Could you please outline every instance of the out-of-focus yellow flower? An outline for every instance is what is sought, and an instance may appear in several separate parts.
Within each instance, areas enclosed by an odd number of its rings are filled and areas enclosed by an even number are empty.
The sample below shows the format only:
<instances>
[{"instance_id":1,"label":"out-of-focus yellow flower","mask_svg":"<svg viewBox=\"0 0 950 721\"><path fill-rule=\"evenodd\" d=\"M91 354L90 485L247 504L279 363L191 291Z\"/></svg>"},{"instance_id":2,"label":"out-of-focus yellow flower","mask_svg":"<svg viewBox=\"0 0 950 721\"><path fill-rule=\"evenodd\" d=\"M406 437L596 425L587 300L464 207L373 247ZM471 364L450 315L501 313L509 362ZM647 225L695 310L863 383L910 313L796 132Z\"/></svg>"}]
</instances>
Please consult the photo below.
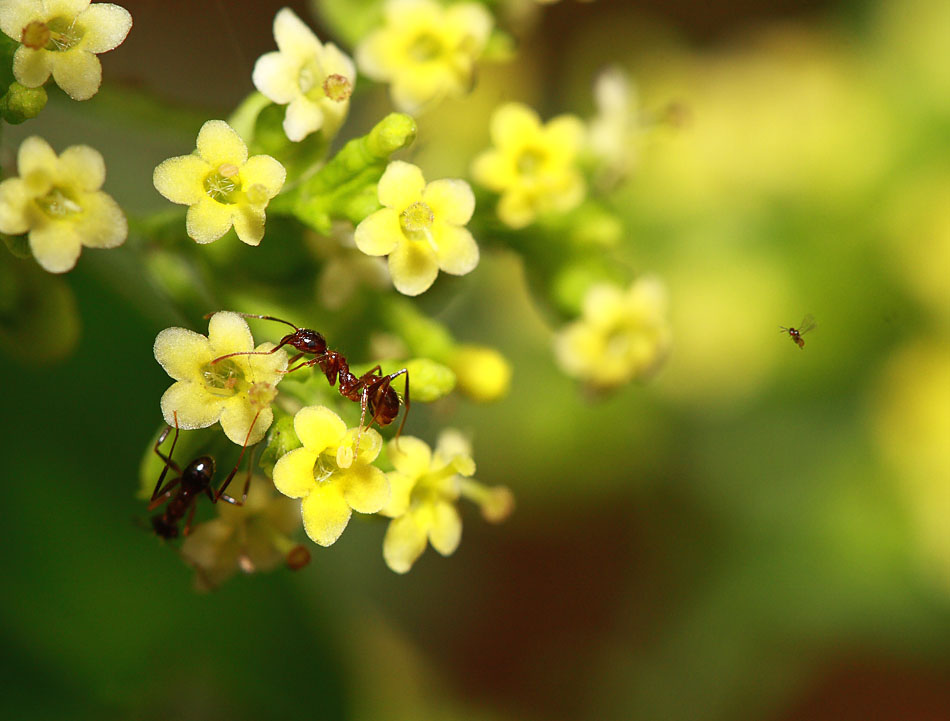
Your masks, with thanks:
<instances>
[{"instance_id":1,"label":"out-of-focus yellow flower","mask_svg":"<svg viewBox=\"0 0 950 721\"><path fill-rule=\"evenodd\" d=\"M315 35L290 8L282 8L275 17L273 31L279 50L265 54L256 61L252 76L255 87L271 101L287 106L283 127L288 138L296 142L321 129L327 138L335 135L347 113L356 73L353 61L331 43L321 44Z\"/></svg>"},{"instance_id":2,"label":"out-of-focus yellow flower","mask_svg":"<svg viewBox=\"0 0 950 721\"><path fill-rule=\"evenodd\" d=\"M156 338L153 351L156 359L176 382L162 395L161 406L166 423L186 430L208 427L219 421L226 436L235 443L252 445L260 440L273 421L273 412L270 406L277 393L276 386L282 379L287 366L287 356L283 350L264 355L238 355L212 364L212 360L230 353L250 351L265 353L275 347L272 343L264 343L255 348L250 330L245 320L237 313L219 312L210 317L208 337L183 328L169 328L160 332Z\"/></svg>"},{"instance_id":3,"label":"out-of-focus yellow flower","mask_svg":"<svg viewBox=\"0 0 950 721\"><path fill-rule=\"evenodd\" d=\"M402 161L396 161L389 164L378 184L378 199L385 207L364 219L355 230L355 242L360 251L373 256L388 255L389 269L395 288L405 295L417 295L430 288L440 269L453 275L463 275L474 269L479 259L479 249L472 235L464 226L471 219L475 202L471 188L464 180L442 179L426 184L422 172L418 167Z\"/></svg>"},{"instance_id":4,"label":"out-of-focus yellow flower","mask_svg":"<svg viewBox=\"0 0 950 721\"><path fill-rule=\"evenodd\" d=\"M582 380L594 387L607 389L648 376L666 358L671 339L665 287L657 278L647 277L638 280L625 291L611 284L598 284L589 289L583 301L582 318L561 331L555 339L555 350L558 361L565 372Z\"/></svg>"},{"instance_id":5,"label":"out-of-focus yellow flower","mask_svg":"<svg viewBox=\"0 0 950 721\"><path fill-rule=\"evenodd\" d=\"M113 49L123 42L132 26L132 19L128 11L117 5L106 3L90 4L89 0L5 0L0 6L0 30L21 44L14 55L13 72L17 81L29 89L43 85L52 73L55 82L74 100L87 100L99 90L102 78L101 64L96 55Z\"/></svg>"},{"instance_id":6,"label":"out-of-focus yellow flower","mask_svg":"<svg viewBox=\"0 0 950 721\"><path fill-rule=\"evenodd\" d=\"M176 157L165 160L154 171L153 182L157 190L171 202L190 206L186 218L187 235L199 243L210 243L223 236L233 225L240 240L250 245L258 245L263 237L265 228L265 209L270 200L280 192L286 177L286 170L277 160L267 155L259 155L248 158L247 146L237 133L224 121L212 120L204 124L198 134L196 152L190 155Z\"/></svg>"},{"instance_id":7,"label":"out-of-focus yellow flower","mask_svg":"<svg viewBox=\"0 0 950 721\"><path fill-rule=\"evenodd\" d=\"M584 180L575 162L585 139L584 126L578 118L568 115L558 116L542 126L538 115L530 108L520 103L507 103L493 113L490 123L490 134L495 147L477 156L472 165L472 174L477 183L501 194L497 212L502 221L514 228L522 228L533 222L540 212L568 212L581 203L585 193Z\"/></svg>"},{"instance_id":8,"label":"out-of-focus yellow flower","mask_svg":"<svg viewBox=\"0 0 950 721\"><path fill-rule=\"evenodd\" d=\"M505 487L488 488L469 478L476 472L469 442L458 431L446 430L441 434L434 454L426 443L415 437L403 437L388 444L387 451L396 470L388 474L392 490L392 499L381 513L392 518L384 538L383 553L386 563L396 573L407 573L429 543L443 556L451 555L460 544L462 525L456 504L460 496L465 496L479 505L486 520L499 523L509 515L515 503L510 491Z\"/></svg>"},{"instance_id":9,"label":"out-of-focus yellow flower","mask_svg":"<svg viewBox=\"0 0 950 721\"><path fill-rule=\"evenodd\" d=\"M99 248L111 248L121 245L127 237L127 220L117 203L108 195L100 190L105 178L105 166L102 156L89 146L72 146L58 156L44 139L33 135L22 142L18 154L19 177L0 181L0 232L15 235L28 233L31 252L42 267L49 272L61 273L74 268L83 246Z\"/></svg>"},{"instance_id":10,"label":"out-of-focus yellow flower","mask_svg":"<svg viewBox=\"0 0 950 721\"><path fill-rule=\"evenodd\" d=\"M382 448L382 437L373 429L347 428L342 419L327 407L312 406L301 409L294 418L294 429L303 446L287 453L276 462L273 474L274 486L287 497L301 499L301 509L305 531L314 542L322 546L330 546L338 539L347 525L353 510L370 514L378 512L390 500L390 484L385 474L372 465Z\"/></svg>"},{"instance_id":11,"label":"out-of-focus yellow flower","mask_svg":"<svg viewBox=\"0 0 950 721\"><path fill-rule=\"evenodd\" d=\"M463 95L472 85L475 63L482 54L493 25L491 16L482 5L474 3L459 3L446 8L431 0L389 0L384 7L385 25L365 38L356 51L357 61L362 72L374 80L391 83L391 96L397 108L408 113L415 113L445 98Z\"/></svg>"},{"instance_id":12,"label":"out-of-focus yellow flower","mask_svg":"<svg viewBox=\"0 0 950 721\"><path fill-rule=\"evenodd\" d=\"M512 373L511 365L503 355L494 348L464 344L455 347L447 360L447 364L455 374L459 390L476 401L487 402L498 400L506 395L509 389Z\"/></svg>"},{"instance_id":13,"label":"out-of-focus yellow flower","mask_svg":"<svg viewBox=\"0 0 950 721\"><path fill-rule=\"evenodd\" d=\"M310 557L307 549L291 540L290 536L300 525L300 514L295 502L274 493L272 485L265 478L255 478L249 489L247 499L242 507L226 503L217 503L218 518L197 525L185 539L181 549L181 556L196 569L195 585L198 590L207 591L217 587L240 570L246 573L271 571L284 562L295 571L305 565Z\"/></svg>"},{"instance_id":14,"label":"out-of-focus yellow flower","mask_svg":"<svg viewBox=\"0 0 950 721\"><path fill-rule=\"evenodd\" d=\"M898 352L889 362L873 392L872 398L875 409L875 424L880 446L894 470L898 485L912 516L925 565L941 586L950 592L950 525L946 522L950 505L950 368L950 346L945 339L919 342Z\"/></svg>"}]
</instances>

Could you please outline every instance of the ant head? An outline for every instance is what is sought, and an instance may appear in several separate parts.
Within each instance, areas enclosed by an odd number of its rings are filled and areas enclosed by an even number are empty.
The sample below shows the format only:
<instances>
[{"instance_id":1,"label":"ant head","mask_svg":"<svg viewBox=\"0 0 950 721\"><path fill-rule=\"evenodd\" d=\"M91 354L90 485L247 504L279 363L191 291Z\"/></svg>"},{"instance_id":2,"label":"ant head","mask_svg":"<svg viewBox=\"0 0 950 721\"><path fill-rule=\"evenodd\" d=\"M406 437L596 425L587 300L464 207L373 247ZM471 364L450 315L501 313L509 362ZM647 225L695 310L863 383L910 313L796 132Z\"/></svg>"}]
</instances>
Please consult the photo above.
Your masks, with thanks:
<instances>
[{"instance_id":1,"label":"ant head","mask_svg":"<svg viewBox=\"0 0 950 721\"><path fill-rule=\"evenodd\" d=\"M318 332L308 329L299 329L297 332L289 336L287 342L299 351L309 354L320 355L326 353L327 349L327 344L325 338Z\"/></svg>"},{"instance_id":2,"label":"ant head","mask_svg":"<svg viewBox=\"0 0 950 721\"><path fill-rule=\"evenodd\" d=\"M215 471L215 464L214 459L209 456L203 456L196 459L189 464L183 473L183 477L197 478L210 484L214 477Z\"/></svg>"}]
</instances>

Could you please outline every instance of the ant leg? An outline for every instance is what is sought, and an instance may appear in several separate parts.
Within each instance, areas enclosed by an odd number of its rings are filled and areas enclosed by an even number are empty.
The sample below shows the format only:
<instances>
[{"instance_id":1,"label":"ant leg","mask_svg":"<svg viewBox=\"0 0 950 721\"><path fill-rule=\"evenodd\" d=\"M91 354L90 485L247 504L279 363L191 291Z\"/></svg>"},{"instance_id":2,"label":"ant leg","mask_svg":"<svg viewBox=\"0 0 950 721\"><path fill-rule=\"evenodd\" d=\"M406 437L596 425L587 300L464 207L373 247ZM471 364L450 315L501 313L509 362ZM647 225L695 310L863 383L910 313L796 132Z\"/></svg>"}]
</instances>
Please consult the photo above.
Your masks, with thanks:
<instances>
[{"instance_id":1,"label":"ant leg","mask_svg":"<svg viewBox=\"0 0 950 721\"><path fill-rule=\"evenodd\" d=\"M280 342L279 344L269 351L244 351L234 352L217 357L210 362L213 365L225 359L237 356L262 355L269 355L274 353L288 343L286 339Z\"/></svg>"},{"instance_id":2,"label":"ant leg","mask_svg":"<svg viewBox=\"0 0 950 721\"><path fill-rule=\"evenodd\" d=\"M407 418L410 407L410 397L409 376L407 368L403 368L389 376L390 382L403 373L405 376L404 400L405 410L402 419L396 433L395 438L397 442L401 435Z\"/></svg>"},{"instance_id":3,"label":"ant leg","mask_svg":"<svg viewBox=\"0 0 950 721\"><path fill-rule=\"evenodd\" d=\"M188 515L183 531L183 535L187 536L191 533L192 524L197 504L193 503L188 513Z\"/></svg>"},{"instance_id":4,"label":"ant leg","mask_svg":"<svg viewBox=\"0 0 950 721\"><path fill-rule=\"evenodd\" d=\"M177 411L173 411L173 416L175 423L175 434L169 454L166 456L159 451L159 447L166 439L172 427L168 426L163 430L153 448L153 451L162 459L165 464L154 489L151 499L153 502L163 491L158 490L161 488L169 467L181 476L182 471L174 462L171 458L179 436L179 430L177 422Z\"/></svg>"},{"instance_id":5,"label":"ant leg","mask_svg":"<svg viewBox=\"0 0 950 721\"><path fill-rule=\"evenodd\" d=\"M218 490L213 499L214 502L223 499L227 502L239 506L244 505L249 487L251 474L250 472L251 466L249 463L249 473L246 481L242 498L240 502L230 496L226 495L225 491L231 482L239 467L241 461L246 450L249 438L259 416L261 411L259 410L255 416L249 428L240 454L236 464Z\"/></svg>"},{"instance_id":6,"label":"ant leg","mask_svg":"<svg viewBox=\"0 0 950 721\"><path fill-rule=\"evenodd\" d=\"M280 322L292 327L295 331L300 329L293 324L285 320L277 318L272 316L239 312L233 311L228 312L233 312L238 315L245 318L252 318L270 320ZM214 313L209 313L204 316L205 319L210 319Z\"/></svg>"},{"instance_id":7,"label":"ant leg","mask_svg":"<svg viewBox=\"0 0 950 721\"><path fill-rule=\"evenodd\" d=\"M177 477L169 482L163 489L152 498L150 503L147 508L147 511L153 511L167 501L171 496L174 489L178 486L181 481L181 477Z\"/></svg>"}]
</instances>

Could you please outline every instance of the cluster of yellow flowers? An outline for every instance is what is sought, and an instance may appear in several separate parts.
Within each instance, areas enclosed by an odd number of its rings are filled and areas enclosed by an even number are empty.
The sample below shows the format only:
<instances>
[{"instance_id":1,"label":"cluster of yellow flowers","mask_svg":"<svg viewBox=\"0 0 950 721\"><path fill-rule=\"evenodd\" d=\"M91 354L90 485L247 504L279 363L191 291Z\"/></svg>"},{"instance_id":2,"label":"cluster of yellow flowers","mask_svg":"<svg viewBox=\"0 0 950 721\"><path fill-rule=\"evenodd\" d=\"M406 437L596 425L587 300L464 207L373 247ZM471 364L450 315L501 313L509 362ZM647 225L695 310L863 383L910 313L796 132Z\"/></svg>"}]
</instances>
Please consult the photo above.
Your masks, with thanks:
<instances>
[{"instance_id":1,"label":"cluster of yellow flowers","mask_svg":"<svg viewBox=\"0 0 950 721\"><path fill-rule=\"evenodd\" d=\"M355 46L352 58L332 43L325 43L288 7L277 12L272 27L277 50L258 57L251 76L256 90L229 120L209 120L200 127L193 152L164 160L153 171L153 187L168 200L184 207L184 233L198 244L209 244L231 233L248 246L258 246L266 235L268 211L322 235L386 274L397 292L413 298L432 288L441 272L462 277L478 267L481 251L475 235L498 243L518 232L560 251L591 237L614 237L615 218L591 222L601 212L593 195L606 178L616 180L631 171L628 139L640 129L629 86L622 74L601 77L596 90L598 114L589 124L567 113L545 121L525 103L507 102L496 108L487 122L491 145L470 163L470 178L426 179L420 166L390 157L413 141L417 128L412 116L429 113L444 100L464 96L474 85L477 67L508 42L484 3L425 0L382 0L378 22ZM207 336L182 328L167 328L155 339L154 357L175 381L160 399L164 420L176 433L219 425L227 438L246 449L264 440L279 407L287 447L268 439L276 490L300 503L304 531L319 545L332 545L344 530L353 511L392 518L383 543L385 560L395 572L406 572L428 544L446 556L457 547L462 527L456 504L463 496L477 503L490 521L505 518L514 503L508 489L486 487L472 479L475 468L467 442L456 432L444 432L434 448L408 435L386 444L371 422L351 428L310 389L285 392L277 387L305 352L289 360L285 348L266 343L256 346L243 314L220 312L212 315ZM25 236L33 257L46 270L59 274L74 268L82 247L113 248L127 240L127 220L117 203L101 189L106 178L102 155L87 146L72 146L59 155L35 135L21 143L17 176L0 181L0 233ZM639 279L623 292L614 275L594 273L574 288L573 299L555 301L567 325L553 336L557 359L565 372L596 388L611 388L651 373L665 357L670 343L664 291L658 279ZM72 99L85 100L97 93L102 74L98 54L119 46L133 25L129 13L119 6L85 0L6 0L0 8L0 29L17 44L11 71L23 89L40 89L50 76ZM416 400L432 400L456 387L474 400L494 400L507 393L511 365L494 349L455 343L446 330L389 297L388 323L401 336L394 357L411 355ZM386 84L397 111L328 158L332 140L345 124L360 69L364 77ZM224 556L261 568L221 539L247 536L223 520L188 543L188 555L209 580L225 576ZM559 288L576 255L565 253L550 282ZM332 266L337 275L367 276L364 267L341 261ZM312 350L332 385L343 372L324 368L330 351ZM270 547L295 552L283 532L273 532ZM274 502L256 492L263 515Z\"/></svg>"}]
</instances>

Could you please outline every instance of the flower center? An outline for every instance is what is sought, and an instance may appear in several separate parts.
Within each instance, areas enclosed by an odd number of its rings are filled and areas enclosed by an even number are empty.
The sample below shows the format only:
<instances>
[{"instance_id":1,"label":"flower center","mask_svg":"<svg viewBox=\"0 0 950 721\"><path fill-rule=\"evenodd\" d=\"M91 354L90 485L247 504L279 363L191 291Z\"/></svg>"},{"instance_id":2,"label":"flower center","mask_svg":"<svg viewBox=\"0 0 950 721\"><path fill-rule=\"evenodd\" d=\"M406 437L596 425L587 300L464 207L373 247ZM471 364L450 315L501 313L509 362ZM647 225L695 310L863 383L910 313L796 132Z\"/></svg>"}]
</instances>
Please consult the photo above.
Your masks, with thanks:
<instances>
[{"instance_id":1,"label":"flower center","mask_svg":"<svg viewBox=\"0 0 950 721\"><path fill-rule=\"evenodd\" d=\"M46 50L64 52L76 47L83 37L85 32L81 26L76 26L75 19L69 20L63 17L57 17L50 20L47 24L49 36L48 42L44 46ZM33 25L42 23L30 23ZM23 33L26 34L26 28Z\"/></svg>"},{"instance_id":2,"label":"flower center","mask_svg":"<svg viewBox=\"0 0 950 721\"><path fill-rule=\"evenodd\" d=\"M243 383L245 379L244 374L235 362L230 359L226 359L213 365L209 362L203 365L200 370L200 374L204 382L206 388L213 396L230 397L236 395L239 391L239 385Z\"/></svg>"},{"instance_id":3,"label":"flower center","mask_svg":"<svg viewBox=\"0 0 950 721\"><path fill-rule=\"evenodd\" d=\"M63 219L71 215L82 212L82 207L77 203L72 194L62 188L54 187L47 193L36 199L36 203L45 214L53 219Z\"/></svg>"},{"instance_id":4,"label":"flower center","mask_svg":"<svg viewBox=\"0 0 950 721\"><path fill-rule=\"evenodd\" d=\"M231 163L223 163L214 171L208 174L204 181L204 188L209 197L222 204L235 204L238 200L238 196L242 188L240 180L238 167Z\"/></svg>"},{"instance_id":5,"label":"flower center","mask_svg":"<svg viewBox=\"0 0 950 721\"><path fill-rule=\"evenodd\" d=\"M420 234L428 229L434 221L434 214L430 207L424 202L418 201L408 206L400 215L400 225L403 231L408 235Z\"/></svg>"},{"instance_id":6,"label":"flower center","mask_svg":"<svg viewBox=\"0 0 950 721\"><path fill-rule=\"evenodd\" d=\"M335 102L343 102L349 99L352 93L352 85L346 77L339 74L330 74L325 80L323 84L323 91L329 99Z\"/></svg>"},{"instance_id":7,"label":"flower center","mask_svg":"<svg viewBox=\"0 0 950 721\"><path fill-rule=\"evenodd\" d=\"M313 469L313 476L316 483L322 483L331 477L338 469L333 463L325 459L323 455L319 455Z\"/></svg>"},{"instance_id":8,"label":"flower center","mask_svg":"<svg viewBox=\"0 0 950 721\"><path fill-rule=\"evenodd\" d=\"M536 148L527 148L518 157L516 165L519 173L523 175L533 175L537 173L546 160L546 153Z\"/></svg>"},{"instance_id":9,"label":"flower center","mask_svg":"<svg viewBox=\"0 0 950 721\"><path fill-rule=\"evenodd\" d=\"M310 95L313 88L320 88L323 80L323 74L322 70L317 64L314 59L304 65L300 70L298 76L298 82L301 92L306 95Z\"/></svg>"},{"instance_id":10,"label":"flower center","mask_svg":"<svg viewBox=\"0 0 950 721\"><path fill-rule=\"evenodd\" d=\"M439 37L432 33L426 32L418 35L409 46L408 51L411 58L417 62L422 63L428 62L436 59L444 53L443 45Z\"/></svg>"}]
</instances>

